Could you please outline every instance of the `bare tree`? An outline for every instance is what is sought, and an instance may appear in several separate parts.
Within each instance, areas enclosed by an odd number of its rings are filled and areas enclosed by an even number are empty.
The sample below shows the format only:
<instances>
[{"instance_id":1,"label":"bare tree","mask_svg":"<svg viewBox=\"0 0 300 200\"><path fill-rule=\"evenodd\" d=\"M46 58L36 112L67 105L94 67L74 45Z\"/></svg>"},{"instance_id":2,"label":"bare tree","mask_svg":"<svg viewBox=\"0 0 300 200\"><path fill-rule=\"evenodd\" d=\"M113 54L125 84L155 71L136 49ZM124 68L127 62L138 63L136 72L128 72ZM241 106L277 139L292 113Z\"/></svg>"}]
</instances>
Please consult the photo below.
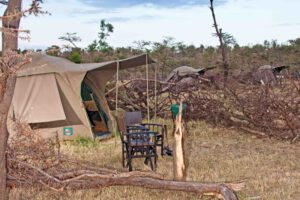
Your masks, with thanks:
<instances>
[{"instance_id":1,"label":"bare tree","mask_svg":"<svg viewBox=\"0 0 300 200\"><path fill-rule=\"evenodd\" d=\"M213 20L214 22L213 27L215 27L216 34L219 39L221 52L222 54L222 64L223 68L224 84L226 83L228 76L229 72L229 66L226 53L226 47L224 43L224 39L223 37L224 33L223 33L221 28L219 28L217 23L215 14L213 4L213 0L210 0L210 9L212 13Z\"/></svg>"},{"instance_id":2,"label":"bare tree","mask_svg":"<svg viewBox=\"0 0 300 200\"><path fill-rule=\"evenodd\" d=\"M15 52L9 52L7 51L5 55L1 58L0 63L1 74L0 75L0 125L0 182L0 200L6 199L6 156L7 142L9 134L7 128L7 117L10 105L12 100L14 88L15 87L16 79L15 71L21 67L21 66L29 61L27 57L23 55L20 55Z\"/></svg>"},{"instance_id":3,"label":"bare tree","mask_svg":"<svg viewBox=\"0 0 300 200\"><path fill-rule=\"evenodd\" d=\"M2 35L2 50L3 56L6 52L11 51L16 51L18 46L18 34L21 17L22 13L21 14L22 4L22 0L11 0L7 2L7 7L4 13L2 20L2 30L3 28Z\"/></svg>"},{"instance_id":4,"label":"bare tree","mask_svg":"<svg viewBox=\"0 0 300 200\"><path fill-rule=\"evenodd\" d=\"M17 53L19 33L21 32L30 33L26 30L19 30L20 21L22 16L26 16L28 14L32 14L37 15L41 13L39 3L42 1L33 0L31 6L26 10L22 10L22 0L11 0L7 1L0 1L1 4L8 5L2 17L2 25L1 29L2 33L2 56L0 60L0 200L3 200L7 198L6 185L6 156L7 142L9 134L7 128L7 118L11 102L16 81L16 70L29 61L25 55L21 55Z\"/></svg>"}]
</instances>

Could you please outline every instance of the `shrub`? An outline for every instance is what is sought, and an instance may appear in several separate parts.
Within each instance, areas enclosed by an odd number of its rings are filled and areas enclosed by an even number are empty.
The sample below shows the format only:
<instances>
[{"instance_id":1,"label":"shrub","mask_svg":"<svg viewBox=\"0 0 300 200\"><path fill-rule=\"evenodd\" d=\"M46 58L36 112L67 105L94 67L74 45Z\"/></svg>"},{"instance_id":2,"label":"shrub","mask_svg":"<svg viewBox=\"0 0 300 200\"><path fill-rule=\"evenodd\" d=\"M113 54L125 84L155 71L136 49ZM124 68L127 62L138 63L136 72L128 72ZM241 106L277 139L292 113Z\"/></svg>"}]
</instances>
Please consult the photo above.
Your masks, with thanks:
<instances>
[{"instance_id":1,"label":"shrub","mask_svg":"<svg viewBox=\"0 0 300 200\"><path fill-rule=\"evenodd\" d=\"M69 57L69 61L70 60L75 63L81 63L81 56L79 52L75 51L73 51Z\"/></svg>"}]
</instances>

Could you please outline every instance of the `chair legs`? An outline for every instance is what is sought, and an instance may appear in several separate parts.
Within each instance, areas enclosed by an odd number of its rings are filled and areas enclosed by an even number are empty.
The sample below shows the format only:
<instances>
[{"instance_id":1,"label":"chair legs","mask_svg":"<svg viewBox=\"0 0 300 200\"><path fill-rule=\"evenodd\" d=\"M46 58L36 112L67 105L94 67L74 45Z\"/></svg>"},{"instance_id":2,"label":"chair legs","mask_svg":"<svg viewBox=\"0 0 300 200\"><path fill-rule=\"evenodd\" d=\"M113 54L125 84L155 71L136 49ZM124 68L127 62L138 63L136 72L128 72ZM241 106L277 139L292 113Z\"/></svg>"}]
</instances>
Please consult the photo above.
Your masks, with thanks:
<instances>
[{"instance_id":1,"label":"chair legs","mask_svg":"<svg viewBox=\"0 0 300 200\"><path fill-rule=\"evenodd\" d=\"M122 142L122 165L124 169L125 165L125 154L124 156L125 153L125 149L124 151L125 146Z\"/></svg>"},{"instance_id":2,"label":"chair legs","mask_svg":"<svg viewBox=\"0 0 300 200\"><path fill-rule=\"evenodd\" d=\"M161 148L161 156L164 156L164 135L162 134Z\"/></svg>"},{"instance_id":3,"label":"chair legs","mask_svg":"<svg viewBox=\"0 0 300 200\"><path fill-rule=\"evenodd\" d=\"M130 147L127 152L128 161L127 165L128 164L129 171L132 171L132 150Z\"/></svg>"},{"instance_id":4,"label":"chair legs","mask_svg":"<svg viewBox=\"0 0 300 200\"><path fill-rule=\"evenodd\" d=\"M148 165L150 162L150 166L152 171L156 171L157 161L157 153L156 148L149 148L149 147L145 149L144 150L139 152L135 152L135 150L131 148L128 149L127 154L127 164L129 171L131 171L133 170L132 163L132 159L135 158L134 152L135 153L141 153L143 155L145 152L145 159L144 164ZM123 167L125 167L125 161L124 159L124 163ZM153 157L154 159L154 160L152 159Z\"/></svg>"},{"instance_id":5,"label":"chair legs","mask_svg":"<svg viewBox=\"0 0 300 200\"><path fill-rule=\"evenodd\" d=\"M122 143L122 165L123 167L127 167L128 165L128 157L129 159L128 153L128 149L127 145L128 144ZM127 164L126 162L127 160Z\"/></svg>"}]
</instances>

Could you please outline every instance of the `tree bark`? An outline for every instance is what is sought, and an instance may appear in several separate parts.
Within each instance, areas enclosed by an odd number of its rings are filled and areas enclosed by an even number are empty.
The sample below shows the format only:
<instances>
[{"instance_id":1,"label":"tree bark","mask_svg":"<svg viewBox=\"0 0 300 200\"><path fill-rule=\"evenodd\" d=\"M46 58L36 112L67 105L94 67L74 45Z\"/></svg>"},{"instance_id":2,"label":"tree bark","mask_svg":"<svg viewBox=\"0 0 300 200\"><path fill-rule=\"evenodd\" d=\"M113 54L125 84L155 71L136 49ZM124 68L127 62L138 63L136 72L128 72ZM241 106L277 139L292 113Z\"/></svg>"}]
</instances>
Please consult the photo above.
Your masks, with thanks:
<instances>
[{"instance_id":1,"label":"tree bark","mask_svg":"<svg viewBox=\"0 0 300 200\"><path fill-rule=\"evenodd\" d=\"M117 178L102 179L90 184L87 188L96 188L110 186L135 186L153 189L178 191L191 192L196 193L200 195L220 195L226 200L238 200L236 194L229 188L223 184L206 183L186 182L180 182L164 180L157 180L152 178L142 177L115 177ZM67 187L81 188L83 186L74 182L74 186L72 183Z\"/></svg>"},{"instance_id":2,"label":"tree bark","mask_svg":"<svg viewBox=\"0 0 300 200\"><path fill-rule=\"evenodd\" d=\"M61 175L52 177L47 174L47 179L40 178L40 183L49 188L58 192L62 192L68 189L76 190L85 189L94 189L113 186L131 186L147 188L151 189L168 190L174 191L193 192L199 195L207 195L222 196L223 199L228 200L238 200L237 196L233 190L235 187L238 191L244 185L238 184L233 184L211 183L185 182L172 181L168 180L164 180L159 177L151 176L138 172L136 175L136 172L128 172L130 173L112 174L108 175L102 174L97 174L93 173L87 174L85 173L74 177L70 172L65 175ZM21 186L25 187L27 186L32 187L32 185L26 185L26 181L22 186L22 181L17 180L13 179L8 181L8 185L14 187ZM51 180L55 181L56 186L54 187L46 183Z\"/></svg>"},{"instance_id":3,"label":"tree bark","mask_svg":"<svg viewBox=\"0 0 300 200\"><path fill-rule=\"evenodd\" d=\"M15 74L11 74L13 75L9 75L6 79L5 77L0 77L4 79L2 79L0 84L2 89L1 94L2 95L0 103L0 200L4 200L8 198L8 194L6 190L6 159L6 154L7 142L9 134L7 128L7 118L10 105L12 100L13 94L14 89L16 81L16 77Z\"/></svg>"},{"instance_id":4,"label":"tree bark","mask_svg":"<svg viewBox=\"0 0 300 200\"><path fill-rule=\"evenodd\" d=\"M184 134L186 133L182 120L182 102L181 100L178 115L176 121L176 128L174 133L173 150L173 168L174 180L179 181L184 181L186 176L185 154L185 151L184 146L185 148L184 142L184 138L185 138Z\"/></svg>"},{"instance_id":5,"label":"tree bark","mask_svg":"<svg viewBox=\"0 0 300 200\"><path fill-rule=\"evenodd\" d=\"M214 23L213 25L216 31L216 34L219 39L220 46L222 57L223 73L224 81L224 85L226 84L229 72L227 71L229 71L228 67L229 69L228 60L227 62L226 48L224 44L222 29L219 29L218 26L216 19L215 12L214 14L213 0L210 0L210 10L211 10Z\"/></svg>"},{"instance_id":6,"label":"tree bark","mask_svg":"<svg viewBox=\"0 0 300 200\"><path fill-rule=\"evenodd\" d=\"M10 51L16 51L18 48L18 32L22 13L21 8L22 10L22 0L8 0L8 4L3 16L2 23L3 30L2 35L2 55L3 55Z\"/></svg>"}]
</instances>

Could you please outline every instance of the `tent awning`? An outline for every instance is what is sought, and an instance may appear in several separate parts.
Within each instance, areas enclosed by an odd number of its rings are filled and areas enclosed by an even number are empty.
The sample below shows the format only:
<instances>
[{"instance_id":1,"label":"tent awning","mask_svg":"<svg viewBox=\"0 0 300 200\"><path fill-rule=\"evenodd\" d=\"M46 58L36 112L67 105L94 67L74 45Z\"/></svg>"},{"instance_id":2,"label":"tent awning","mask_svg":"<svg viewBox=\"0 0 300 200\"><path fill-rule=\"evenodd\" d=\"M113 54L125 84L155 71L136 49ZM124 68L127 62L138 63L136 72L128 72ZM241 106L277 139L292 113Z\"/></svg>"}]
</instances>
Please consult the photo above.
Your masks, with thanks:
<instances>
[{"instance_id":1,"label":"tent awning","mask_svg":"<svg viewBox=\"0 0 300 200\"><path fill-rule=\"evenodd\" d=\"M82 73L84 74L90 71L98 69L115 69L119 61L120 65L120 70L124 69L136 67L147 64L151 64L155 62L148 54L144 54L125 59L113 61L104 62L100 63L96 63L76 64L70 61L63 58L50 56L42 54L34 54L32 58L32 62L28 64L23 67L17 72L18 76L27 76L39 74L54 73L75 73L79 74ZM147 57L147 62L145 61Z\"/></svg>"}]
</instances>

